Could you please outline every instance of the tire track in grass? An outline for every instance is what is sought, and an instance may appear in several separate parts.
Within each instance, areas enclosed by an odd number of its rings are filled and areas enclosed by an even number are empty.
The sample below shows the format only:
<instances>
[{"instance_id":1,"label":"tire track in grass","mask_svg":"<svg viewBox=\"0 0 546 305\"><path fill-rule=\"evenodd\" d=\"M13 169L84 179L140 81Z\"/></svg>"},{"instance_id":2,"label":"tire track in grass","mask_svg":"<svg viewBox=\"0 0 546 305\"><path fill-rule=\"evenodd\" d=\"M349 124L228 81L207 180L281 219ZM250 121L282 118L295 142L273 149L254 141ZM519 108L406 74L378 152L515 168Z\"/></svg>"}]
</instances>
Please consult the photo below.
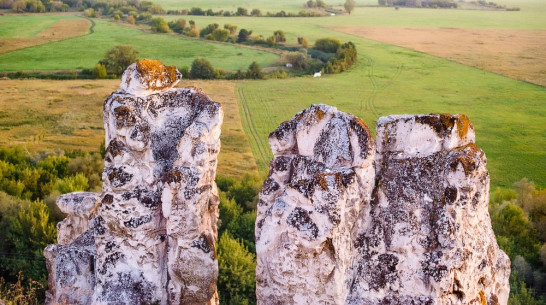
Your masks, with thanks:
<instances>
[{"instance_id":1,"label":"tire track in grass","mask_svg":"<svg viewBox=\"0 0 546 305\"><path fill-rule=\"evenodd\" d=\"M380 117L375 107L375 100L379 90L379 86L374 73L374 66L375 66L374 62L372 58L366 56L366 58L368 62L369 67L368 72L368 77L371 82L372 86L372 91L368 98L366 98L365 103L365 108L369 110L376 119ZM362 102L361 105L361 112L363 111L362 106Z\"/></svg>"},{"instance_id":2,"label":"tire track in grass","mask_svg":"<svg viewBox=\"0 0 546 305\"><path fill-rule=\"evenodd\" d=\"M258 162L258 170L260 170L260 163L267 168L268 161L267 154L263 146L259 140L259 134L256 129L248 104L244 91L241 87L237 89L238 93L239 99L238 99L241 103L244 120L246 121L251 138L249 142L253 141L257 149L259 156L255 156L263 162Z\"/></svg>"}]
</instances>

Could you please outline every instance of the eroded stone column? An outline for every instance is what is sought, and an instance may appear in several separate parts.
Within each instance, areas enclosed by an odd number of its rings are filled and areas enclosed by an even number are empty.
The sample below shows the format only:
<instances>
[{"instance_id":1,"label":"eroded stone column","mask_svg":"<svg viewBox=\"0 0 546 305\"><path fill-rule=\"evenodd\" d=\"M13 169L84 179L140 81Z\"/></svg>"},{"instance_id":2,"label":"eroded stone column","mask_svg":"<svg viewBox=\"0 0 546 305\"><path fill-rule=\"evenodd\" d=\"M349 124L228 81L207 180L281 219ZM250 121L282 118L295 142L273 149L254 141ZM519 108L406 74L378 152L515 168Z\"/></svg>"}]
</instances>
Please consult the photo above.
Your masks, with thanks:
<instances>
[{"instance_id":1,"label":"eroded stone column","mask_svg":"<svg viewBox=\"0 0 546 305\"><path fill-rule=\"evenodd\" d=\"M353 236L356 232L358 220L368 207L374 183L374 142L366 125L358 118L326 105L314 105L297 114L289 121L283 123L268 137L274 157L270 165L270 173L260 194L256 224L257 278L257 304L343 304L348 292L348 280L354 257Z\"/></svg>"},{"instance_id":2,"label":"eroded stone column","mask_svg":"<svg viewBox=\"0 0 546 305\"><path fill-rule=\"evenodd\" d=\"M59 207L72 214L59 225L59 240L63 245L52 245L44 250L48 264L50 287L47 304L219 304L216 289L218 270L215 246L217 236L218 202L217 189L214 181L220 144L219 137L223 114L220 104L214 102L198 88L173 88L182 77L175 67L166 67L156 60L142 60L128 67L122 78L121 88L108 97L104 105L104 118L107 144L103 177L103 190L101 194L69 194L59 200Z\"/></svg>"},{"instance_id":3,"label":"eroded stone column","mask_svg":"<svg viewBox=\"0 0 546 305\"><path fill-rule=\"evenodd\" d=\"M360 228L355 244L359 252L359 258L355 265L356 272L346 304L356 305L393 304L508 304L510 261L504 252L499 249L492 229L488 211L489 193L489 176L484 152L474 144L474 129L465 115L427 114L382 117L377 123L377 185L369 214Z\"/></svg>"}]
</instances>

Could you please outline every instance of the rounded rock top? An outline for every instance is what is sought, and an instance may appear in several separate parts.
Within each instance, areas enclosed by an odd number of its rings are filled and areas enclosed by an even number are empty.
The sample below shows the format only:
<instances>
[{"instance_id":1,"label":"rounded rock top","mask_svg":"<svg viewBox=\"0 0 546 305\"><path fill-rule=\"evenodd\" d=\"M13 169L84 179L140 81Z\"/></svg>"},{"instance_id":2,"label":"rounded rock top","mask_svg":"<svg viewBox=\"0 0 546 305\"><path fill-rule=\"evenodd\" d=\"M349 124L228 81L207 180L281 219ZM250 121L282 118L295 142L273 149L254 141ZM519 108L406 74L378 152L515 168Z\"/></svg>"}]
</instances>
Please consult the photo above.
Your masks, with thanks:
<instances>
[{"instance_id":1,"label":"rounded rock top","mask_svg":"<svg viewBox=\"0 0 546 305\"><path fill-rule=\"evenodd\" d=\"M128 93L138 96L144 96L168 90L172 88L182 79L182 75L175 66L166 66L161 62L156 60L144 59L130 65L124 72L122 78L120 87Z\"/></svg>"}]
</instances>

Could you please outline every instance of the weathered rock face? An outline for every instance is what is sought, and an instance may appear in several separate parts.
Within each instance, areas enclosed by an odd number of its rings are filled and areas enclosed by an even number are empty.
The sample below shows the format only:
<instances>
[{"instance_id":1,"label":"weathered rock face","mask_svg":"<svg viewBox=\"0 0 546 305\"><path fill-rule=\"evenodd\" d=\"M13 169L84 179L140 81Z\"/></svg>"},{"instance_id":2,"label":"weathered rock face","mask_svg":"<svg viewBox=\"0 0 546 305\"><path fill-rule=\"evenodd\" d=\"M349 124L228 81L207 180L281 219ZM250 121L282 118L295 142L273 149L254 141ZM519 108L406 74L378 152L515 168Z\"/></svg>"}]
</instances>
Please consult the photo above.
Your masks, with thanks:
<instances>
[{"instance_id":1,"label":"weathered rock face","mask_svg":"<svg viewBox=\"0 0 546 305\"><path fill-rule=\"evenodd\" d=\"M109 96L104 105L104 116L107 144L103 177L103 188L90 229L83 235L89 235L96 251L88 262L94 278L89 295L80 304L217 304L216 282L218 273L215 245L217 237L218 199L216 186L214 182L217 156L220 148L219 136L223 115L221 106L196 88L172 89L182 76L174 67L166 67L156 61L144 60L130 66L124 73L121 89ZM51 263L50 280L55 273L54 281L71 280L73 272L65 276L58 263ZM56 262L61 255L74 255L70 252L75 240L67 248L60 248L48 256ZM59 284L52 289L51 300L59 300ZM85 260L74 258L75 263L83 264Z\"/></svg>"},{"instance_id":2,"label":"weathered rock face","mask_svg":"<svg viewBox=\"0 0 546 305\"><path fill-rule=\"evenodd\" d=\"M507 256L498 248L488 212L489 192L489 179L484 152L474 144L474 130L467 117L463 115L420 115L416 116L392 116L379 119L377 129L377 184L369 213L364 221L355 241L359 254L356 272L346 304L508 304L510 263Z\"/></svg>"},{"instance_id":3,"label":"weathered rock face","mask_svg":"<svg viewBox=\"0 0 546 305\"><path fill-rule=\"evenodd\" d=\"M366 128L351 129L358 119L336 112L328 107L315 105L286 122L270 135L270 143L275 156L270 167L270 175L261 191L256 224L257 250L257 295L259 304L348 304L352 305L397 304L448 304L505 305L508 300L510 264L507 256L498 248L488 213L489 180L484 153L475 145L473 127L465 115L436 115L392 116L379 119L377 129L377 153L373 153L373 142Z\"/></svg>"},{"instance_id":4,"label":"weathered rock face","mask_svg":"<svg viewBox=\"0 0 546 305\"><path fill-rule=\"evenodd\" d=\"M280 127L269 135L269 140L274 156L270 166L270 173L260 194L256 224L257 278L257 299L260 304L342 304L349 292L347 283L355 253L353 238L358 220L368 207L374 183L374 142L367 127L360 119L325 105L315 105L297 114L289 121L282 123Z\"/></svg>"}]
</instances>

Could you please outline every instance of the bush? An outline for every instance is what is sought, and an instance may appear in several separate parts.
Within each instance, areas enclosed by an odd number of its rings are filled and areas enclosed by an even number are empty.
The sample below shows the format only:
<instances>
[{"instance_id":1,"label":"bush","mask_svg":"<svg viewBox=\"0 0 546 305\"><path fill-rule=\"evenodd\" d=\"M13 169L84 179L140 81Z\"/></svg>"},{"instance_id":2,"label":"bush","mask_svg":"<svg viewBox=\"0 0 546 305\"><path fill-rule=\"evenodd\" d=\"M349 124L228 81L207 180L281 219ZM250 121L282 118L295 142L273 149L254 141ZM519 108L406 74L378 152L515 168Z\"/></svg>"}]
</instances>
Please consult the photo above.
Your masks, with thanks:
<instances>
[{"instance_id":1,"label":"bush","mask_svg":"<svg viewBox=\"0 0 546 305\"><path fill-rule=\"evenodd\" d=\"M151 29L153 32L162 33L170 33L171 31L167 22L162 17L158 17L153 19L152 20Z\"/></svg>"},{"instance_id":2,"label":"bush","mask_svg":"<svg viewBox=\"0 0 546 305\"><path fill-rule=\"evenodd\" d=\"M131 15L127 17L127 22L130 24L135 24L135 17L132 15Z\"/></svg>"},{"instance_id":3,"label":"bush","mask_svg":"<svg viewBox=\"0 0 546 305\"><path fill-rule=\"evenodd\" d=\"M235 34L237 30L237 26L235 25L228 24L224 24L224 29L228 30L230 34L230 35L234 35Z\"/></svg>"},{"instance_id":4,"label":"bush","mask_svg":"<svg viewBox=\"0 0 546 305\"><path fill-rule=\"evenodd\" d=\"M278 43L282 42L286 42L286 38L284 32L281 30L276 30L273 35L275 38L275 42Z\"/></svg>"},{"instance_id":5,"label":"bush","mask_svg":"<svg viewBox=\"0 0 546 305\"><path fill-rule=\"evenodd\" d=\"M182 74L183 78L188 78L190 77L189 68L190 67L185 66L181 66L183 67L179 68L179 72Z\"/></svg>"},{"instance_id":6,"label":"bush","mask_svg":"<svg viewBox=\"0 0 546 305\"><path fill-rule=\"evenodd\" d=\"M247 16L248 14L248 10L246 8L238 7L236 12L235 15L240 16Z\"/></svg>"},{"instance_id":7,"label":"bush","mask_svg":"<svg viewBox=\"0 0 546 305\"><path fill-rule=\"evenodd\" d=\"M332 38L322 38L320 39L319 39L315 42L314 49L322 51L328 53L336 53L339 48L340 48L341 44L341 43L338 39Z\"/></svg>"},{"instance_id":8,"label":"bush","mask_svg":"<svg viewBox=\"0 0 546 305\"><path fill-rule=\"evenodd\" d=\"M106 68L104 65L97 63L93 69L92 72L93 77L100 79L103 79L107 77L107 73Z\"/></svg>"},{"instance_id":9,"label":"bush","mask_svg":"<svg viewBox=\"0 0 546 305\"><path fill-rule=\"evenodd\" d=\"M220 24L214 23L206 26L205 28L201 29L199 36L202 37L204 37L208 35L208 34L212 34L214 30L218 29Z\"/></svg>"},{"instance_id":10,"label":"bush","mask_svg":"<svg viewBox=\"0 0 546 305\"><path fill-rule=\"evenodd\" d=\"M168 23L169 28L174 32L179 33L183 33L184 30L186 26L186 20L181 18L176 20L175 20Z\"/></svg>"},{"instance_id":11,"label":"bush","mask_svg":"<svg viewBox=\"0 0 546 305\"><path fill-rule=\"evenodd\" d=\"M254 10L253 8L250 14L251 16L256 17L261 17L262 15L261 11L260 10L255 8Z\"/></svg>"},{"instance_id":12,"label":"bush","mask_svg":"<svg viewBox=\"0 0 546 305\"><path fill-rule=\"evenodd\" d=\"M191 67L190 74L192 79L214 79L215 77L215 71L212 65L208 60L200 58L196 58L193 62Z\"/></svg>"},{"instance_id":13,"label":"bush","mask_svg":"<svg viewBox=\"0 0 546 305\"><path fill-rule=\"evenodd\" d=\"M213 39L217 41L225 42L228 38L230 34L230 31L225 29L217 29L212 32Z\"/></svg>"}]
</instances>

